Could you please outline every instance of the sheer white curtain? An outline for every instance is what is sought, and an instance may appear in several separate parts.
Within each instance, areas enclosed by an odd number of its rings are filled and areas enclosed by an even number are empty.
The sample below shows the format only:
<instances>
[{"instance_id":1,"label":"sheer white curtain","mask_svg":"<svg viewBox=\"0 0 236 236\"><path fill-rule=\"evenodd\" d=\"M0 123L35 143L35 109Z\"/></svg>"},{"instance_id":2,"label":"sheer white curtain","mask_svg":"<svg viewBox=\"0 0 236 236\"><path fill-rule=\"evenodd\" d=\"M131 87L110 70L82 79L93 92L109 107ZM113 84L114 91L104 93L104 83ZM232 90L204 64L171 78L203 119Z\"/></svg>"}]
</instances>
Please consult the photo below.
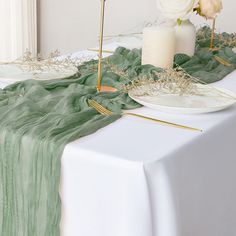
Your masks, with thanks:
<instances>
[{"instance_id":1,"label":"sheer white curtain","mask_svg":"<svg viewBox=\"0 0 236 236\"><path fill-rule=\"evenodd\" d=\"M33 54L37 53L37 7L36 0L0 0L0 60L8 61L9 60L13 60L19 57L23 54L26 49L29 49Z\"/></svg>"}]
</instances>

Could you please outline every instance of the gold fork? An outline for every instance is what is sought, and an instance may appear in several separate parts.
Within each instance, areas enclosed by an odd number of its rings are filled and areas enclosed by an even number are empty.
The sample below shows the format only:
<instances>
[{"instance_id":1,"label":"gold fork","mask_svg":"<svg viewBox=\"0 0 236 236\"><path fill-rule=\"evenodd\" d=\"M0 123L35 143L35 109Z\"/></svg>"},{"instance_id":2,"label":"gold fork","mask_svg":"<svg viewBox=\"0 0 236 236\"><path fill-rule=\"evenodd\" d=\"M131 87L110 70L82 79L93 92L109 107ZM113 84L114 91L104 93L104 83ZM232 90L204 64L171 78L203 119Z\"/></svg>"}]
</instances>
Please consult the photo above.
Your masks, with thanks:
<instances>
[{"instance_id":1,"label":"gold fork","mask_svg":"<svg viewBox=\"0 0 236 236\"><path fill-rule=\"evenodd\" d=\"M169 122L161 120L156 119L154 118L148 117L141 115L133 113L125 112L123 112L122 115L128 115L137 117L142 118L144 119L154 121L163 124L178 128L185 129L193 131L197 131L202 132L202 130L200 129L190 127L182 125ZM88 102L89 106L93 108L101 114L105 116L109 116L113 114L113 112L104 107L100 104L94 100L88 100Z\"/></svg>"}]
</instances>

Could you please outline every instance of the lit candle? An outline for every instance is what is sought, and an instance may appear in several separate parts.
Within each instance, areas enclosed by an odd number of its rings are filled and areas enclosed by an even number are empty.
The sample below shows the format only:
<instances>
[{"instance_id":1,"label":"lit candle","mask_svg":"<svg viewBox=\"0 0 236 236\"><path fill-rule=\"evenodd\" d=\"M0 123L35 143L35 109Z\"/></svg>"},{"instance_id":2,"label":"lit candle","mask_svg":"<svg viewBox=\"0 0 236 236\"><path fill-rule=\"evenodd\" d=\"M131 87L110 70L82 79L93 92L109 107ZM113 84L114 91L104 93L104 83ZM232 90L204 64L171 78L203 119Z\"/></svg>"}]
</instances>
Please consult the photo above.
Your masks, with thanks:
<instances>
[{"instance_id":1,"label":"lit candle","mask_svg":"<svg viewBox=\"0 0 236 236\"><path fill-rule=\"evenodd\" d=\"M144 29L143 34L143 40L142 59L142 63L143 65L148 64L154 65L154 66L162 68L172 68L173 66L174 57L175 53L175 31L174 27L164 26L159 26L157 27L149 27Z\"/></svg>"}]
</instances>

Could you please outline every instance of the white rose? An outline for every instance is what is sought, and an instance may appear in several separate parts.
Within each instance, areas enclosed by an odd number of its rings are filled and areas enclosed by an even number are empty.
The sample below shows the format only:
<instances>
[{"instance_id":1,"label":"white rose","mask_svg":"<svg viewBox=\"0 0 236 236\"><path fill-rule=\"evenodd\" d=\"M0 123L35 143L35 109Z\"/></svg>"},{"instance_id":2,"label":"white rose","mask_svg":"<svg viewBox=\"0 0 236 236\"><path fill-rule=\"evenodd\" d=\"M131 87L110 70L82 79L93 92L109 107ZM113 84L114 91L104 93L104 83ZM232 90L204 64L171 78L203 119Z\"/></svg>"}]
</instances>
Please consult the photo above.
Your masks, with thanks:
<instances>
[{"instance_id":1,"label":"white rose","mask_svg":"<svg viewBox=\"0 0 236 236\"><path fill-rule=\"evenodd\" d=\"M189 15L188 14L193 12L193 10L199 6L199 0L157 0L158 9L161 11L164 16L170 19L176 20L177 19L187 19L185 18Z\"/></svg>"},{"instance_id":2,"label":"white rose","mask_svg":"<svg viewBox=\"0 0 236 236\"><path fill-rule=\"evenodd\" d=\"M208 19L214 19L218 13L222 10L223 7L222 2L221 0L200 0L199 2L200 14Z\"/></svg>"}]
</instances>

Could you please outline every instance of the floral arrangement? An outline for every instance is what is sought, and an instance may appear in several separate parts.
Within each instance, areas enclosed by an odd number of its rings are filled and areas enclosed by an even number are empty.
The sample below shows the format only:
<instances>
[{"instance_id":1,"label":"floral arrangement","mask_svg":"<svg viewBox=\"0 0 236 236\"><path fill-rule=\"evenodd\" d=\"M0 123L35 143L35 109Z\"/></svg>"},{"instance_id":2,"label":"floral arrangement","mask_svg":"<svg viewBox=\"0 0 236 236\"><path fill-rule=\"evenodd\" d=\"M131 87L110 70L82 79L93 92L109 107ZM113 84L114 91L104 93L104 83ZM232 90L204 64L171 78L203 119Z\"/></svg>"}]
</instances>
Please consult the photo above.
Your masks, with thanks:
<instances>
[{"instance_id":1,"label":"floral arrangement","mask_svg":"<svg viewBox=\"0 0 236 236\"><path fill-rule=\"evenodd\" d=\"M176 20L179 25L181 25L182 21L187 19L189 15L193 13L194 12L207 19L213 19L212 33L211 34L210 49L213 50L213 45L215 33L215 22L216 16L220 13L223 8L222 0L157 0L157 4L159 9L165 17L172 20Z\"/></svg>"},{"instance_id":2,"label":"floral arrangement","mask_svg":"<svg viewBox=\"0 0 236 236\"><path fill-rule=\"evenodd\" d=\"M198 14L206 18L207 19L215 19L217 15L223 8L222 0L199 0L199 6L196 10Z\"/></svg>"},{"instance_id":3,"label":"floral arrangement","mask_svg":"<svg viewBox=\"0 0 236 236\"><path fill-rule=\"evenodd\" d=\"M174 20L178 20L177 21L180 25L183 19L184 20L189 17L188 16L194 12L195 12L201 16L205 17L207 19L214 19L217 15L222 9L223 8L222 4L222 0L157 0L157 2L158 8L166 18Z\"/></svg>"},{"instance_id":4,"label":"floral arrangement","mask_svg":"<svg viewBox=\"0 0 236 236\"><path fill-rule=\"evenodd\" d=\"M57 50L50 52L50 54L45 58L41 58L43 57L39 54L35 56L28 50L26 50L23 55L23 56L13 61L9 62L0 62L0 65L11 65L13 64L17 66L22 69L22 71L30 72L31 73L37 78L37 74L46 71L51 71L58 72L70 70L72 69L77 70L79 66L83 64L85 62L90 60L94 58L94 56L85 56L85 55L80 58L76 57L72 57L72 55L70 55L62 57L59 51Z\"/></svg>"},{"instance_id":5,"label":"floral arrangement","mask_svg":"<svg viewBox=\"0 0 236 236\"><path fill-rule=\"evenodd\" d=\"M181 96L186 95L197 95L197 88L196 83L200 83L200 81L190 75L186 72L180 67L175 67L177 68L166 69L159 72L154 72L153 77L150 77L146 75L140 76L136 78L136 79L125 85L123 89L127 93L132 90L135 96L144 96L149 95L154 96L162 94L177 94Z\"/></svg>"},{"instance_id":6,"label":"floral arrangement","mask_svg":"<svg viewBox=\"0 0 236 236\"><path fill-rule=\"evenodd\" d=\"M212 96L218 97L222 97L235 100L235 98L227 93L210 85L205 83L197 78L192 76L185 71L182 67L178 66L176 68L166 69L162 71L154 73L154 78L152 78L145 76L138 77L138 78L125 85L123 89L125 93L132 92L133 95L138 96L157 96L163 94L176 94L180 96L190 95L191 96L197 95L198 96L204 96L211 91Z\"/></svg>"}]
</instances>

